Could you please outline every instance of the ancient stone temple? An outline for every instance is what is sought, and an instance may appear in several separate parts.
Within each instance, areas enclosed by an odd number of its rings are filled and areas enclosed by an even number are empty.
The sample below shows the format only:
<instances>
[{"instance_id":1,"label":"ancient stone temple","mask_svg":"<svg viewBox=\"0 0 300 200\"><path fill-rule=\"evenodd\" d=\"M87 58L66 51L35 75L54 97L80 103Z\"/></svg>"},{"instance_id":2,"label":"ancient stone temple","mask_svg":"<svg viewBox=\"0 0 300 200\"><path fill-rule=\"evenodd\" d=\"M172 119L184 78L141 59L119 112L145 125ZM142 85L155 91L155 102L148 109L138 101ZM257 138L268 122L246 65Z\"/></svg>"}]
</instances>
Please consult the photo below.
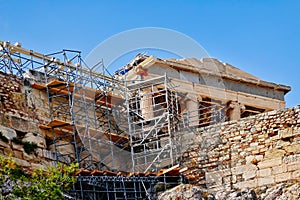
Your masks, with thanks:
<instances>
[{"instance_id":1,"label":"ancient stone temple","mask_svg":"<svg viewBox=\"0 0 300 200\"><path fill-rule=\"evenodd\" d=\"M187 110L191 111L203 108L209 105L215 105L221 108L225 108L224 113L229 120L234 120L260 113L285 108L284 96L292 89L288 86L264 81L227 63L223 63L216 59L212 58L203 58L200 60L194 58L174 59L161 59L153 56L138 55L122 69L117 72L118 79L134 80L149 79L166 74L170 78L176 87L176 91L181 94L181 111L184 112Z\"/></svg>"}]
</instances>

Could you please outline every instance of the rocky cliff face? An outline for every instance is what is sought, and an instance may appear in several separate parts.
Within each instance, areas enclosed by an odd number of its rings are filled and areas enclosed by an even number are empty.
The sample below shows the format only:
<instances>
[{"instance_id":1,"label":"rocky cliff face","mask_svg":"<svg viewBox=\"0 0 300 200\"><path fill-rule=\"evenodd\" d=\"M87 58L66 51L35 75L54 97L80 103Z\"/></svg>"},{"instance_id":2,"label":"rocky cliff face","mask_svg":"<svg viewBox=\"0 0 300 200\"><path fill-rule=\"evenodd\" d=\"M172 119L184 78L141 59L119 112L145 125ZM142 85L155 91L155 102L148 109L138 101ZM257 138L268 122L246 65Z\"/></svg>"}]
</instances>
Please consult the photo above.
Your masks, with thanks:
<instances>
[{"instance_id":1,"label":"rocky cliff face","mask_svg":"<svg viewBox=\"0 0 300 200\"><path fill-rule=\"evenodd\" d=\"M266 187L256 188L238 191L219 191L214 193L210 193L205 189L204 189L199 186L195 186L187 184L183 184L169 190L163 193L157 195L157 200L171 200L169 199L176 200L295 200L300 199L300 183L291 184L293 183L281 184L271 187Z\"/></svg>"},{"instance_id":2,"label":"rocky cliff face","mask_svg":"<svg viewBox=\"0 0 300 200\"><path fill-rule=\"evenodd\" d=\"M13 75L0 73L0 132L1 136L0 141L0 153L3 155L11 155L22 168L29 171L37 168L41 168L53 164L53 160L55 160L54 153L50 151L48 142L45 133L39 129L39 125L45 122L49 117L48 111L47 107L48 103L46 94L32 88L31 88L30 83L23 80ZM29 153L25 151L27 147L26 144L35 144L35 149Z\"/></svg>"}]
</instances>

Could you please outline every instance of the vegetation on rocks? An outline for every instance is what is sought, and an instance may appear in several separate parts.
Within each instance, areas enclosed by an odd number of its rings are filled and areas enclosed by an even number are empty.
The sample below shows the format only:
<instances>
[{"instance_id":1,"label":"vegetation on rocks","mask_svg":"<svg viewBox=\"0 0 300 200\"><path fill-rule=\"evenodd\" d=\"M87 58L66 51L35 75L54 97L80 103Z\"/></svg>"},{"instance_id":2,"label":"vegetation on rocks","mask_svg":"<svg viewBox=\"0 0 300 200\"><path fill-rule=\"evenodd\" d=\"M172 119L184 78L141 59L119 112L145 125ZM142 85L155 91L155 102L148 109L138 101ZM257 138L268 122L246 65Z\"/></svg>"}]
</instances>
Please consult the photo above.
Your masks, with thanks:
<instances>
[{"instance_id":1,"label":"vegetation on rocks","mask_svg":"<svg viewBox=\"0 0 300 200\"><path fill-rule=\"evenodd\" d=\"M24 142L20 139L16 137L15 136L12 140L12 142L17 143L15 144L23 145L24 151L28 154L32 153L37 148L37 144L32 142Z\"/></svg>"},{"instance_id":2,"label":"vegetation on rocks","mask_svg":"<svg viewBox=\"0 0 300 200\"><path fill-rule=\"evenodd\" d=\"M76 177L73 175L75 171L78 166L77 164L72 164L68 166L61 164L54 166L50 167L46 170L42 169L37 169L29 174L24 172L16 163L11 157L6 157L0 156L0 199L15 200L13 199L36 200L47 200L64 199L63 191L67 191L76 181Z\"/></svg>"}]
</instances>

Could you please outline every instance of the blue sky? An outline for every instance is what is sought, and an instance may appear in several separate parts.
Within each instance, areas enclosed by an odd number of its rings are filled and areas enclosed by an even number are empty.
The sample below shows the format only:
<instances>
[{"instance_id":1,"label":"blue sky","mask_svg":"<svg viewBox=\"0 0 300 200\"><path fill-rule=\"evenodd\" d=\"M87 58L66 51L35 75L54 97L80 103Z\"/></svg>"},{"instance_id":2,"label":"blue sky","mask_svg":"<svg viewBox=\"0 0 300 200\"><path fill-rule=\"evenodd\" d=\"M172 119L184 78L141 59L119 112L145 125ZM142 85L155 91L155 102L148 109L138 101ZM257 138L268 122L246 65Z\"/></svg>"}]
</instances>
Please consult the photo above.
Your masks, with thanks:
<instances>
[{"instance_id":1,"label":"blue sky","mask_svg":"<svg viewBox=\"0 0 300 200\"><path fill-rule=\"evenodd\" d=\"M300 50L300 1L294 0L243 0L235 0L220 1L213 0L167 1L136 1L132 0L124 1L82 1L70 0L60 1L54 0L34 1L0 0L1 9L0 16L0 40L15 42L18 41L22 43L23 47L46 53L56 52L62 49L72 49L81 50L84 57L100 43L113 35L130 29L146 27L157 27L166 28L178 31L192 38L204 47L211 57L220 59L267 81L290 85L293 89L286 97L288 107L300 104L300 72L298 59Z\"/></svg>"}]
</instances>

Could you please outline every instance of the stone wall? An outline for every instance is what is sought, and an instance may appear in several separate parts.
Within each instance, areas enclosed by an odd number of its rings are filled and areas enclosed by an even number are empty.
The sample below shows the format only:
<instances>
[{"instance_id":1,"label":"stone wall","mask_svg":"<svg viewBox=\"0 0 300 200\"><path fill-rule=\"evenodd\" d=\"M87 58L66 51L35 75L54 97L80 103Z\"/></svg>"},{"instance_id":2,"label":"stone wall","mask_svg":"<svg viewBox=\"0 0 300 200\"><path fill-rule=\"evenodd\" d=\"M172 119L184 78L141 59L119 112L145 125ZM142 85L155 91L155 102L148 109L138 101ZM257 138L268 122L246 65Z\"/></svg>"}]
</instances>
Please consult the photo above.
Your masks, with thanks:
<instances>
[{"instance_id":1,"label":"stone wall","mask_svg":"<svg viewBox=\"0 0 300 200\"><path fill-rule=\"evenodd\" d=\"M189 175L194 178L194 183L205 185L211 191L254 188L257 187L268 186L284 182L300 181L300 105L296 107L265 113L235 121L226 122L218 125L201 128L193 132L191 131L184 136L186 149L183 155L183 165L190 168Z\"/></svg>"},{"instance_id":2,"label":"stone wall","mask_svg":"<svg viewBox=\"0 0 300 200\"><path fill-rule=\"evenodd\" d=\"M53 164L55 157L53 152L49 151L46 142L46 137L43 131L38 126L45 123L49 120L49 111L48 107L47 94L32 88L30 82L27 80L23 80L13 75L5 74L0 71L0 130L1 134L5 139L0 139L0 155L11 155L17 162L20 166L27 170L43 167ZM24 142L32 142L38 145L34 152L27 154L24 150L24 146L13 142L13 138L17 138Z\"/></svg>"},{"instance_id":3,"label":"stone wall","mask_svg":"<svg viewBox=\"0 0 300 200\"><path fill-rule=\"evenodd\" d=\"M44 76L42 73L34 71L27 71L25 80L12 75L0 72L0 133L5 138L0 138L0 155L11 155L17 162L21 166L28 171L38 167L44 167L48 165L52 165L56 159L54 151L53 138L52 130L40 129L41 125L47 125L50 120L50 112L48 98L47 94L45 90L39 90L32 87L33 82L44 83ZM72 159L74 159L74 145L70 141L74 139L71 137L64 137L57 141L57 150L62 154L67 156L59 160L62 162L68 162ZM71 122L68 106L64 109L58 109L52 113L55 119ZM23 142L31 142L37 144L37 147L33 153L27 154L24 150L23 145L17 144L12 140L16 137ZM106 113L104 113L99 108L96 112L100 128L105 129L108 125ZM80 109L78 104L73 108L77 114L76 123L84 125L81 118L87 114ZM57 97L56 100L52 99L51 103L53 107L58 107L58 103L68 105L68 99L64 97ZM112 124L114 119L110 119ZM89 115L93 116L93 113ZM64 113L60 115L63 111Z\"/></svg>"}]
</instances>

